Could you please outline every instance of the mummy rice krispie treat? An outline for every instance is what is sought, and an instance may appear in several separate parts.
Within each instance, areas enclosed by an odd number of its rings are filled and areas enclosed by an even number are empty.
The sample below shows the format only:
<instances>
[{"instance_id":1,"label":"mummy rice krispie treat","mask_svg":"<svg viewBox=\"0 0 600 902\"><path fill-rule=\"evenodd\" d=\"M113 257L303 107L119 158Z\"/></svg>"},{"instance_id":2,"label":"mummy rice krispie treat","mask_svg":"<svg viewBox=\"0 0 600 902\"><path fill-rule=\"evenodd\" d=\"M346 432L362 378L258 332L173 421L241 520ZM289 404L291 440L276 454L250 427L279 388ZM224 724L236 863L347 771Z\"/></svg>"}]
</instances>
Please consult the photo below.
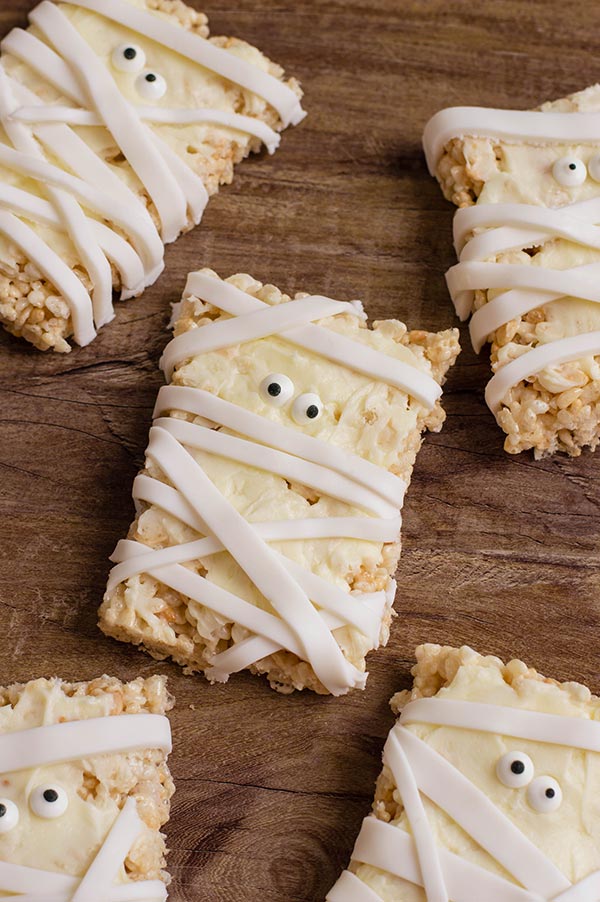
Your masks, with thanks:
<instances>
[{"instance_id":1,"label":"mummy rice krispie treat","mask_svg":"<svg viewBox=\"0 0 600 902\"><path fill-rule=\"evenodd\" d=\"M561 450L575 456L585 447L596 448L600 437L600 228L600 84L531 112L472 108L449 108L432 117L425 130L424 143L430 172L437 176L446 197L460 207L454 219L454 240L460 263L448 270L447 283L458 314L465 320L471 313L470 332L476 352L490 341L493 376L486 389L486 401L506 434L505 450L513 453L532 448L538 458Z\"/></svg>"},{"instance_id":2,"label":"mummy rice krispie treat","mask_svg":"<svg viewBox=\"0 0 600 902\"><path fill-rule=\"evenodd\" d=\"M395 695L391 705L400 718L388 736L383 755L384 767L377 784L373 813L364 820L349 866L327 897L328 902L553 902L595 902L600 896L600 701L582 685L548 680L518 660L505 665L496 657L484 657L465 647L461 649L427 645L418 648L413 689Z\"/></svg>"},{"instance_id":3,"label":"mummy rice krispie treat","mask_svg":"<svg viewBox=\"0 0 600 902\"><path fill-rule=\"evenodd\" d=\"M113 637L140 645L156 657L170 656L190 671L203 671L211 681L223 681L243 668L267 675L272 686L284 692L306 687L337 695L365 685L365 655L387 641L395 588L393 578L400 550L400 512L423 430L441 428L440 385L458 353L456 329L440 333L410 332L395 319L367 326L361 304L299 294L292 300L274 287L240 274L223 281L208 269L192 274L175 316L175 336L166 349L161 363L170 383L159 392L144 470L133 483L138 513L127 540L118 544L100 619L101 629Z\"/></svg>"},{"instance_id":4,"label":"mummy rice krispie treat","mask_svg":"<svg viewBox=\"0 0 600 902\"><path fill-rule=\"evenodd\" d=\"M280 129L303 119L298 83L283 80L283 71L255 48L236 38L208 38L207 18L179 0L65 0L57 5L45 0L31 12L29 30L15 29L1 42L0 87L0 320L8 330L43 350L70 351L69 337L82 346L92 341L98 328L113 319L113 288L124 298L138 296L163 270L164 245L199 223L209 195L232 179L233 165L264 144L272 154L278 146Z\"/></svg>"},{"instance_id":5,"label":"mummy rice krispie treat","mask_svg":"<svg viewBox=\"0 0 600 902\"><path fill-rule=\"evenodd\" d=\"M56 679L41 679L0 689L0 897L30 902L165 902L169 877L165 872L165 840L159 829L167 822L173 785L166 763L171 747L170 725L165 713L172 705L163 677L156 676L124 683L106 676L88 683L66 683Z\"/></svg>"}]
</instances>

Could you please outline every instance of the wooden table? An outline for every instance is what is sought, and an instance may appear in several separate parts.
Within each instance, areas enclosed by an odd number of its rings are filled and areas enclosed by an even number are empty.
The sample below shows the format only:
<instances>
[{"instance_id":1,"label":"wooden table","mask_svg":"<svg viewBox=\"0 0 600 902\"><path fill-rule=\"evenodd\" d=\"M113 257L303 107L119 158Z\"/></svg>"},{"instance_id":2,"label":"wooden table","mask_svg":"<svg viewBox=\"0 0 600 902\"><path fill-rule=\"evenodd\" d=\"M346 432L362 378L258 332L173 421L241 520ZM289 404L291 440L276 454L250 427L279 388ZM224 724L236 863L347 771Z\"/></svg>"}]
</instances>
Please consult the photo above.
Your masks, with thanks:
<instances>
[{"instance_id":1,"label":"wooden table","mask_svg":"<svg viewBox=\"0 0 600 902\"><path fill-rule=\"evenodd\" d=\"M116 319L90 347L47 357L3 333L0 339L1 609L0 679L4 682L57 673L67 678L87 678L106 672L125 677L164 671L177 698L173 768L178 788L168 831L174 902L320 902L347 861L362 818L368 812L384 738L393 721L387 702L394 690L407 686L414 648L419 642L464 643L505 658L519 656L553 677L584 680L598 693L599 576L598 460L591 455L534 462L528 453L510 458L482 397L488 365L473 354L463 329L464 351L446 387L447 422L442 434L426 438L405 507L404 552L399 571L398 614L389 645L371 656L368 690L335 701L306 694L279 697L261 680L244 674L216 687L101 636L95 625L113 547L132 519L131 483L143 457L154 396L162 380L156 363L166 340L169 303L178 299L188 271L208 264L224 275L243 270L286 288L363 299L373 318L396 316L416 327L443 329L455 322L442 275L452 262L451 209L426 171L420 148L420 131L430 114L451 103L528 107L582 88L598 79L599 19L594 4L481 0L475 3L395 0L238 0L233 6L208 4L214 33L235 33L257 44L303 80L309 118L287 133L277 157L262 156L240 166L235 183L210 202L202 227L167 250L167 272L142 300L118 306ZM29 4L22 0L2 0L1 30L23 22Z\"/></svg>"}]
</instances>

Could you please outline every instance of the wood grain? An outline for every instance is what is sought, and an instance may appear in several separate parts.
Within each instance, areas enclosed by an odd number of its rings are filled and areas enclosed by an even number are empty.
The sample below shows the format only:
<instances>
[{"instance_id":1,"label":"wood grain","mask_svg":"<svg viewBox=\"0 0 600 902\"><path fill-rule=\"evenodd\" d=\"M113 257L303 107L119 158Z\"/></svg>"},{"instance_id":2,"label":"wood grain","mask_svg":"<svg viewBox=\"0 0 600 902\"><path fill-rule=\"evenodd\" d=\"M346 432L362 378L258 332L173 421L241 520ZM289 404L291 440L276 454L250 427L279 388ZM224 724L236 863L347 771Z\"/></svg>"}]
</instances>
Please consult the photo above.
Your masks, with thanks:
<instances>
[{"instance_id":1,"label":"wood grain","mask_svg":"<svg viewBox=\"0 0 600 902\"><path fill-rule=\"evenodd\" d=\"M397 316L416 326L444 329L454 322L442 275L452 261L451 209L426 171L420 149L420 130L434 110L453 103L524 107L574 91L597 80L600 33L597 6L580 0L516 0L468 2L388 0L236 0L235 4L207 5L214 33L234 33L256 43L303 80L309 118L287 134L276 158L260 157L241 166L234 184L211 202L202 227L168 249L166 274L142 299L118 307L117 318L91 346L66 356L44 356L3 333L0 339L0 503L2 534L0 553L0 678L4 683L47 673L85 679L106 671L126 678L163 669L179 702L173 717L176 752L171 760L178 787L169 834L174 902L320 902L348 859L362 816L368 811L385 735L393 721L387 702L392 692L407 685L414 646L424 641L471 644L483 652L522 657L551 676L583 680L600 692L598 659L600 534L598 462L592 455L535 463L528 454L510 458L502 451L502 436L482 401L488 363L465 348L446 390L447 422L442 434L428 438L419 458L405 511L398 614L389 646L371 657L368 690L336 701L304 695L279 698L260 680L243 675L217 688L100 636L95 614L106 580L108 555L132 519L131 482L143 456L153 399L161 380L156 363L165 342L169 303L178 299L188 270L208 264L224 275L245 270L281 286L364 300L373 318ZM0 31L25 21L26 0L1 0Z\"/></svg>"}]
</instances>

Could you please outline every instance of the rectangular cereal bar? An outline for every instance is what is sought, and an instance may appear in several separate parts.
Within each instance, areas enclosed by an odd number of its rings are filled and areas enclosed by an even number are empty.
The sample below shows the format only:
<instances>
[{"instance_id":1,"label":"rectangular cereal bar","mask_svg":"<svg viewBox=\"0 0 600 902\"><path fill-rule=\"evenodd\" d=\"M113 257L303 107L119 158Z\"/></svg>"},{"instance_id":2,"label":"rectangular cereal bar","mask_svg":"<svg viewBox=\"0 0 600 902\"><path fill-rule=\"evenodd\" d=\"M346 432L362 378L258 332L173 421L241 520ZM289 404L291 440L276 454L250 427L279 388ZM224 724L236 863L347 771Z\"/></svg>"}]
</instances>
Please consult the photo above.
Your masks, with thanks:
<instances>
[{"instance_id":1,"label":"rectangular cereal bar","mask_svg":"<svg viewBox=\"0 0 600 902\"><path fill-rule=\"evenodd\" d=\"M88 683L69 683L56 679L41 679L0 689L0 896L27 900L42 899L52 902L165 902L169 877L165 870L165 840L160 831L168 819L173 786L166 761L171 748L170 724L165 714L173 706L163 677L140 678L128 683L105 676Z\"/></svg>"},{"instance_id":2,"label":"rectangular cereal bar","mask_svg":"<svg viewBox=\"0 0 600 902\"><path fill-rule=\"evenodd\" d=\"M459 207L454 219L454 239L459 262L447 272L448 287L459 316L470 319L471 338L476 352L490 342L493 377L486 388L486 401L506 435L505 449L512 454L532 448L537 459L561 451L577 457L586 446L594 451L600 439L600 174L600 84L530 112L463 107L442 110L425 127L424 144L431 173L437 176L445 196Z\"/></svg>"},{"instance_id":3,"label":"rectangular cereal bar","mask_svg":"<svg viewBox=\"0 0 600 902\"><path fill-rule=\"evenodd\" d=\"M554 902L591 902L597 898L600 884L600 816L597 799L600 776L600 700L581 684L555 682L515 659L506 665L496 657L485 657L469 649L425 645L417 649L413 688L396 694L391 707L400 716L385 745L372 814L365 818L353 852L351 864L327 896L327 902Z\"/></svg>"},{"instance_id":4,"label":"rectangular cereal bar","mask_svg":"<svg viewBox=\"0 0 600 902\"><path fill-rule=\"evenodd\" d=\"M13 29L1 42L0 81L0 122L4 130L0 146L0 323L41 350L70 351L69 338L84 346L94 338L96 330L113 318L113 289L126 298L140 295L162 273L165 245L200 222L208 197L233 178L233 165L263 145L273 154L280 141L278 131L303 119L298 82L284 79L283 70L252 46L237 38L209 37L207 17L178 0L44 0L31 12L29 29Z\"/></svg>"},{"instance_id":5,"label":"rectangular cereal bar","mask_svg":"<svg viewBox=\"0 0 600 902\"><path fill-rule=\"evenodd\" d=\"M119 543L100 616L101 629L110 636L139 645L158 658L169 656L190 671L202 671L211 681L226 681L231 673L247 669L266 674L272 686L283 692L306 688L338 695L365 684L365 657L370 650L387 642L395 590L393 579L400 551L400 510L424 429L439 430L445 417L439 402L442 381L459 352L456 329L438 333L410 332L398 320L377 321L369 329L360 301L344 302L299 293L293 298L242 273L223 280L208 269L192 274L175 317L175 334L161 361L170 384L159 391L144 469L133 484L138 513L127 540Z\"/></svg>"}]
</instances>

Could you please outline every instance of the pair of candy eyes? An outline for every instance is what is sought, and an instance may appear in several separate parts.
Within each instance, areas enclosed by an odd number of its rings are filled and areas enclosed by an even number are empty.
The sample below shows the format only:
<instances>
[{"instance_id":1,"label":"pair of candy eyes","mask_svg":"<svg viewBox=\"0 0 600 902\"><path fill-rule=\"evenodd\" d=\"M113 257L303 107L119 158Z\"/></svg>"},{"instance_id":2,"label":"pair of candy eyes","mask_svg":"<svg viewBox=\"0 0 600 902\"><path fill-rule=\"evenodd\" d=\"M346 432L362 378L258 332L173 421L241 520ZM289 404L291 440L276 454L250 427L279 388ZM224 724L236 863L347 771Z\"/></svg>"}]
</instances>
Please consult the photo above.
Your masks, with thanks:
<instances>
[{"instance_id":1,"label":"pair of candy eyes","mask_svg":"<svg viewBox=\"0 0 600 902\"><path fill-rule=\"evenodd\" d=\"M565 156L559 159L554 163L552 171L554 179L561 185L565 187L575 187L584 183L588 175L596 182L600 182L600 153L596 153L591 159L587 167L577 156Z\"/></svg>"},{"instance_id":2,"label":"pair of candy eyes","mask_svg":"<svg viewBox=\"0 0 600 902\"><path fill-rule=\"evenodd\" d=\"M61 788L57 786L42 786L34 788L29 797L29 805L34 815L44 819L54 819L60 817L66 812L69 803L67 793ZM20 818L19 807L11 799L0 799L0 834L6 834L16 827Z\"/></svg>"},{"instance_id":3,"label":"pair of candy eyes","mask_svg":"<svg viewBox=\"0 0 600 902\"><path fill-rule=\"evenodd\" d=\"M263 379L260 385L260 395L265 402L277 408L283 407L294 395L294 384L286 375L274 373L269 375ZM323 408L322 401L316 393L303 393L294 400L291 413L294 420L300 425L312 422L320 417Z\"/></svg>"},{"instance_id":4,"label":"pair of candy eyes","mask_svg":"<svg viewBox=\"0 0 600 902\"><path fill-rule=\"evenodd\" d=\"M527 799L532 808L539 813L550 813L558 809L562 801L562 789L555 779L547 775L534 777L535 772L533 763L530 757L522 752L515 751L506 753L497 762L496 771L498 779L506 786L514 789L527 787Z\"/></svg>"},{"instance_id":5,"label":"pair of candy eyes","mask_svg":"<svg viewBox=\"0 0 600 902\"><path fill-rule=\"evenodd\" d=\"M148 100L159 100L164 96L167 90L167 84L162 75L150 70L145 70L146 56L142 48L133 44L125 44L117 46L112 54L112 66L119 71L134 74L139 73L138 77L135 82L136 89L142 98Z\"/></svg>"}]
</instances>

